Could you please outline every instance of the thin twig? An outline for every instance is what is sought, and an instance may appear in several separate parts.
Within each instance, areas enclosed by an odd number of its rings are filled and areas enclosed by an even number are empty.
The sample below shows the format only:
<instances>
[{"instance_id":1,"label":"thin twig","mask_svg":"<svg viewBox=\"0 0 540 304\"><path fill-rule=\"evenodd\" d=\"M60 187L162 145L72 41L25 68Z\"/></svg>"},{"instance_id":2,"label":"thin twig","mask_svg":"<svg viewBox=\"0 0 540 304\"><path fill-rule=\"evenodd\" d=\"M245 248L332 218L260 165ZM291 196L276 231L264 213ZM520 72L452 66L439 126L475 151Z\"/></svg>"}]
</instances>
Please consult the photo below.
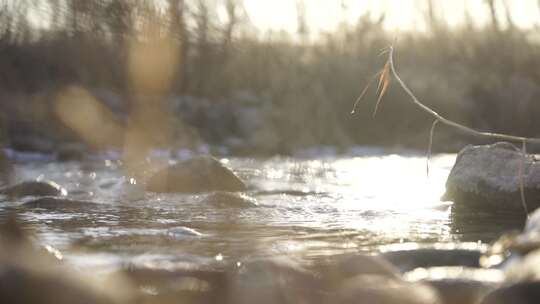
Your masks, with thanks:
<instances>
[{"instance_id":1,"label":"thin twig","mask_svg":"<svg viewBox=\"0 0 540 304\"><path fill-rule=\"evenodd\" d=\"M396 71L394 64L393 56L394 50L393 46L389 46L389 55L388 60L392 74L406 93L407 93L416 105L442 123L449 126L457 129L465 133L481 137L487 137L487 138L504 140L513 142L540 143L540 138L533 138L509 135L508 134L485 132L479 131L446 118L442 116L418 100L418 99L400 77Z\"/></svg>"},{"instance_id":2,"label":"thin twig","mask_svg":"<svg viewBox=\"0 0 540 304\"><path fill-rule=\"evenodd\" d=\"M433 123L431 128L430 131L429 141L428 148L426 163L426 172L428 178L429 176L429 165L431 157L432 151L433 139L435 128L439 121L437 118Z\"/></svg>"},{"instance_id":3,"label":"thin twig","mask_svg":"<svg viewBox=\"0 0 540 304\"><path fill-rule=\"evenodd\" d=\"M526 143L524 140L522 143L521 156L522 156L520 161L519 168L519 181L520 193L522 205L527 216L528 218L528 214L529 214L525 198L524 187L524 169L526 158Z\"/></svg>"}]
</instances>

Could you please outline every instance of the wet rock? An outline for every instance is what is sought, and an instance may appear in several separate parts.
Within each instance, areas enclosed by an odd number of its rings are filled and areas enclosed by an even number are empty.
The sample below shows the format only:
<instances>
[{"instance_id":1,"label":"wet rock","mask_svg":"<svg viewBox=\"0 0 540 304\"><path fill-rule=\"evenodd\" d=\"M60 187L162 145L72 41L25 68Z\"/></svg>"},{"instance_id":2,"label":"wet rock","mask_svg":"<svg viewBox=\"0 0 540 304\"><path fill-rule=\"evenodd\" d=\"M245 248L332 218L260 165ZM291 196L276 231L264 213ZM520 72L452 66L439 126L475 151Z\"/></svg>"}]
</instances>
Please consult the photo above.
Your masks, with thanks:
<instances>
[{"instance_id":1,"label":"wet rock","mask_svg":"<svg viewBox=\"0 0 540 304\"><path fill-rule=\"evenodd\" d=\"M283 257L276 257L278 258L253 260L240 264L230 273L225 292L227 301L226 303L244 304L253 303L264 304L287 303L325 303L326 295L323 290L323 286L315 274L299 262L289 258Z\"/></svg>"},{"instance_id":2,"label":"wet rock","mask_svg":"<svg viewBox=\"0 0 540 304\"><path fill-rule=\"evenodd\" d=\"M339 286L346 280L361 275L374 275L385 276L389 278L401 279L401 275L398 268L397 268L381 256L375 256L359 254L348 254L337 257L330 258L330 260L323 263L319 263L316 268L317 271L328 286L334 285Z\"/></svg>"},{"instance_id":3,"label":"wet rock","mask_svg":"<svg viewBox=\"0 0 540 304\"><path fill-rule=\"evenodd\" d=\"M533 282L523 282L511 285L506 287L500 288L495 290L489 294L479 303L482 304L535 304L540 303L540 281Z\"/></svg>"},{"instance_id":4,"label":"wet rock","mask_svg":"<svg viewBox=\"0 0 540 304\"><path fill-rule=\"evenodd\" d=\"M259 205L255 199L244 194L231 192L218 191L209 194L205 196L201 199L201 203L211 204L217 207L234 207L243 208L256 207Z\"/></svg>"},{"instance_id":5,"label":"wet rock","mask_svg":"<svg viewBox=\"0 0 540 304\"><path fill-rule=\"evenodd\" d=\"M46 135L36 134L24 134L20 135L16 134L10 135L10 147L18 151L26 152L49 153L53 152L56 145L55 141Z\"/></svg>"},{"instance_id":6,"label":"wet rock","mask_svg":"<svg viewBox=\"0 0 540 304\"><path fill-rule=\"evenodd\" d=\"M516 259L507 265L505 271L506 269L507 280L510 282L537 281L540 281L540 249L538 249L529 253L520 259Z\"/></svg>"},{"instance_id":7,"label":"wet rock","mask_svg":"<svg viewBox=\"0 0 540 304\"><path fill-rule=\"evenodd\" d=\"M223 292L215 292L221 287L226 286L226 276L224 271L201 266L193 265L189 263L176 263L169 261L163 265L130 265L130 267L124 270L124 273L140 290L141 297L146 300L141 303L177 304L178 303L223 303Z\"/></svg>"},{"instance_id":8,"label":"wet rock","mask_svg":"<svg viewBox=\"0 0 540 304\"><path fill-rule=\"evenodd\" d=\"M529 215L529 217L526 222L524 232L527 233L539 233L540 235L540 209L533 212Z\"/></svg>"},{"instance_id":9,"label":"wet rock","mask_svg":"<svg viewBox=\"0 0 540 304\"><path fill-rule=\"evenodd\" d=\"M4 150L0 149L0 185L7 184L11 183L13 176L13 167L8 157L5 153Z\"/></svg>"},{"instance_id":10,"label":"wet rock","mask_svg":"<svg viewBox=\"0 0 540 304\"><path fill-rule=\"evenodd\" d=\"M94 209L102 206L102 204L94 203L96 202L73 200L60 198L50 197L45 197L23 203L21 206L25 208L40 209L62 210L71 209L82 210L90 208Z\"/></svg>"},{"instance_id":11,"label":"wet rock","mask_svg":"<svg viewBox=\"0 0 540 304\"><path fill-rule=\"evenodd\" d=\"M460 267L433 267L429 268L418 268L403 275L405 279L412 282L418 282L430 285L437 290L443 303L450 304L458 303L463 304L476 304L480 300L488 293L496 288L504 279L504 274L501 270L493 269L470 268Z\"/></svg>"},{"instance_id":12,"label":"wet rock","mask_svg":"<svg viewBox=\"0 0 540 304\"><path fill-rule=\"evenodd\" d=\"M525 255L540 248L540 209L538 209L530 215L526 222L524 230L521 234L514 235L510 235L508 238L510 241L506 243L508 251L516 252ZM504 244L504 239L502 236L498 243Z\"/></svg>"},{"instance_id":13,"label":"wet rock","mask_svg":"<svg viewBox=\"0 0 540 304\"><path fill-rule=\"evenodd\" d=\"M103 304L114 304L133 303L132 291L128 284L122 278L116 277L110 281L104 281L102 286L87 273L78 273L53 260L50 255L46 254L41 250L37 250L26 236L15 238L4 236L13 234L4 230L8 225L2 224L0 228L0 279L0 299L1 303L20 304L32 303L47 304L84 304L88 303ZM13 230L13 224L9 222L9 230Z\"/></svg>"},{"instance_id":14,"label":"wet rock","mask_svg":"<svg viewBox=\"0 0 540 304\"><path fill-rule=\"evenodd\" d=\"M337 298L328 303L351 304L366 303L389 304L437 304L442 303L436 290L427 285L415 283L411 283L383 276L375 275L360 275L346 281L335 297Z\"/></svg>"},{"instance_id":15,"label":"wet rock","mask_svg":"<svg viewBox=\"0 0 540 304\"><path fill-rule=\"evenodd\" d=\"M402 272L410 271L416 268L423 268L441 266L459 266L476 268L480 266L480 259L485 249L475 244L467 243L462 244L435 244L429 247L421 247L415 244L406 244L389 247L391 250L384 250L382 256L394 265L398 267Z\"/></svg>"},{"instance_id":16,"label":"wet rock","mask_svg":"<svg viewBox=\"0 0 540 304\"><path fill-rule=\"evenodd\" d=\"M67 191L59 186L59 185L51 181L27 181L18 184L0 189L0 194L6 195L10 197L15 198L29 196L63 196L67 195Z\"/></svg>"},{"instance_id":17,"label":"wet rock","mask_svg":"<svg viewBox=\"0 0 540 304\"><path fill-rule=\"evenodd\" d=\"M540 250L538 249L521 257L514 255L510 262L506 263L504 266L506 277L504 287L496 290L486 296L481 303L484 304L503 304L510 303L514 304L540 303Z\"/></svg>"},{"instance_id":18,"label":"wet rock","mask_svg":"<svg viewBox=\"0 0 540 304\"><path fill-rule=\"evenodd\" d=\"M523 208L520 196L520 178L519 174L521 164L524 160L523 169L523 183L529 212L540 206L540 163L528 154L524 159L521 150L509 143L502 142L491 145L477 146L468 146L459 153L454 166L451 171L446 183L446 192L443 197L444 200L454 201L456 208L460 206L485 209L492 211L503 210L509 210L523 212Z\"/></svg>"},{"instance_id":19,"label":"wet rock","mask_svg":"<svg viewBox=\"0 0 540 304\"><path fill-rule=\"evenodd\" d=\"M74 161L79 161L83 160L85 156L86 148L83 144L75 143L66 143L56 150L56 159L61 162Z\"/></svg>"},{"instance_id":20,"label":"wet rock","mask_svg":"<svg viewBox=\"0 0 540 304\"><path fill-rule=\"evenodd\" d=\"M195 193L215 191L228 191L233 192L246 190L246 186L242 180L220 162L214 158L206 156L200 156L184 161L178 163L161 170L151 177L147 184L147 190L154 192L162 192Z\"/></svg>"}]
</instances>

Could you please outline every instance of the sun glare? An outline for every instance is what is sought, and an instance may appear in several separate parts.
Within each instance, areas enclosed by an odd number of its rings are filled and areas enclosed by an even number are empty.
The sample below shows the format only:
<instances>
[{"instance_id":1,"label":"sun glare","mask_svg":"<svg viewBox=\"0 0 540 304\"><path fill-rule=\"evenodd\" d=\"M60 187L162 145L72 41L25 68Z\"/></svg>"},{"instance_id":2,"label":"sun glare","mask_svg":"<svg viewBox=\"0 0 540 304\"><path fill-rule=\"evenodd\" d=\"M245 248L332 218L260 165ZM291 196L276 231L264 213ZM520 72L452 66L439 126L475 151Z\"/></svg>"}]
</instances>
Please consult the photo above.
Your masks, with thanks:
<instances>
[{"instance_id":1,"label":"sun glare","mask_svg":"<svg viewBox=\"0 0 540 304\"><path fill-rule=\"evenodd\" d=\"M353 24L361 17L366 15L377 19L384 15L384 25L388 30L397 31L426 31L426 8L428 1L408 0L371 0L357 1L345 0L341 1L327 0L305 0L305 18L311 33L318 33L335 29L342 22ZM293 32L297 31L298 19L297 2L288 0L261 1L257 0L245 0L245 6L251 20L255 26L264 31L273 30ZM490 16L484 0L462 0L460 1L433 1L433 13L437 19L451 26L457 26L463 24L468 18L475 25L483 25L490 22ZM515 26L524 28L531 27L537 24L540 17L540 12L537 2L532 0L523 0L517 5L508 2L509 14ZM503 26L508 24L503 1L495 1L500 22Z\"/></svg>"}]
</instances>

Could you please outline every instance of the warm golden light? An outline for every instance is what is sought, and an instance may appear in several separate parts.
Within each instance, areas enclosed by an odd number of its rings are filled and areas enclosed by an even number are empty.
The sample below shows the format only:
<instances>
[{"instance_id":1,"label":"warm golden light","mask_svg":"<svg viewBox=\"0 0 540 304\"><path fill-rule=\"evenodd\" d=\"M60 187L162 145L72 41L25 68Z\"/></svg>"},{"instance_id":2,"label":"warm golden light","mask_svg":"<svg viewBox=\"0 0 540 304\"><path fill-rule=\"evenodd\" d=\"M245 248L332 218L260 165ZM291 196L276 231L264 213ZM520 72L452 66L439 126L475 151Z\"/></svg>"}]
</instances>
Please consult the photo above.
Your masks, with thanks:
<instances>
[{"instance_id":1,"label":"warm golden light","mask_svg":"<svg viewBox=\"0 0 540 304\"><path fill-rule=\"evenodd\" d=\"M468 15L473 23L478 26L484 25L490 21L490 13L485 0L442 1L438 0L430 1L406 0L369 0L359 1L345 0L341 1L327 0L305 0L306 15L307 23L313 33L335 29L341 22L354 23L364 15L368 15L372 18L377 19L384 15L384 25L388 30L397 31L425 31L427 27L426 22L426 11L431 1L434 16L441 21L453 26L460 25L467 21ZM297 8L295 1L281 0L270 1L246 0L245 5L251 20L256 26L264 30L283 30L294 32L298 25L297 21L298 17ZM494 1L498 16L504 26L508 22L505 10L508 5L508 16L517 27L529 28L537 24L540 19L540 12L537 1L529 0L524 0L518 2L502 1Z\"/></svg>"}]
</instances>

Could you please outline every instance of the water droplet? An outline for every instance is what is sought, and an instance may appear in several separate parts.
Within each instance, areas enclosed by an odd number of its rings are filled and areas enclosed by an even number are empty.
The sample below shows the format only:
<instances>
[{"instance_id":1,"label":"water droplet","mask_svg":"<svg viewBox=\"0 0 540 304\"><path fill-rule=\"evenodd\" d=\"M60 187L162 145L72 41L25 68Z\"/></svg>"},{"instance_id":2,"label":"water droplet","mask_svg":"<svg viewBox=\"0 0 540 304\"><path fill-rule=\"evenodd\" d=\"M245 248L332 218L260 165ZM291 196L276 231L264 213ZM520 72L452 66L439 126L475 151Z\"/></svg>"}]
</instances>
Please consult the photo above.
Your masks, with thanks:
<instances>
[{"instance_id":1,"label":"water droplet","mask_svg":"<svg viewBox=\"0 0 540 304\"><path fill-rule=\"evenodd\" d=\"M223 256L220 252L219 254L215 256L216 261L223 261Z\"/></svg>"}]
</instances>

